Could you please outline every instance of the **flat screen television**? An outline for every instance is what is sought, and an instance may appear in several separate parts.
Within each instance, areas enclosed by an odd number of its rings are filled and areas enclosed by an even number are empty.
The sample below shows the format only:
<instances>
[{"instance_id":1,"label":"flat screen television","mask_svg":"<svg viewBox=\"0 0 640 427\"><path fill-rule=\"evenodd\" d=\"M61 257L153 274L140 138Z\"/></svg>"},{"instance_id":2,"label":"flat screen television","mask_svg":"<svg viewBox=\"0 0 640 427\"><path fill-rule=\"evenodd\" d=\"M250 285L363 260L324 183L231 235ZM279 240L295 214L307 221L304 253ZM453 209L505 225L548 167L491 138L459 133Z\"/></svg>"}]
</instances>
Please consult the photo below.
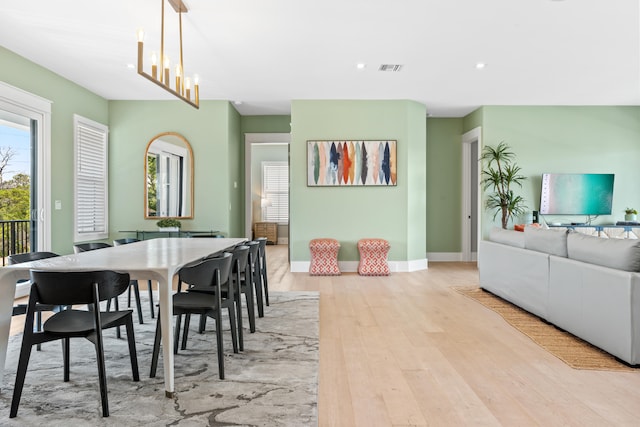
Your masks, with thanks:
<instances>
[{"instance_id":1,"label":"flat screen television","mask_svg":"<svg viewBox=\"0 0 640 427\"><path fill-rule=\"evenodd\" d=\"M540 206L540 214L559 215L611 215L612 205L614 182L614 174L566 174L544 173L542 177L542 182Z\"/></svg>"}]
</instances>

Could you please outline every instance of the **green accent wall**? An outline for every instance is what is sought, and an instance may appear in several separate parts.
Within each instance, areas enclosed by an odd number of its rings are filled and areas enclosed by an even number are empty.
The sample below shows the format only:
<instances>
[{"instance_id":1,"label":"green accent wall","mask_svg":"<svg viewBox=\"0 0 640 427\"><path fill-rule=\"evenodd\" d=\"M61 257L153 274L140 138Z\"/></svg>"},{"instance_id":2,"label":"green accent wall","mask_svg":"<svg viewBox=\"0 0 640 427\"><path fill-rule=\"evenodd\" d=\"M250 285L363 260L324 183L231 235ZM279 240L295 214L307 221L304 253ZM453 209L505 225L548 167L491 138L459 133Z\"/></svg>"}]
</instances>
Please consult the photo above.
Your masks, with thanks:
<instances>
[{"instance_id":1,"label":"green accent wall","mask_svg":"<svg viewBox=\"0 0 640 427\"><path fill-rule=\"evenodd\" d=\"M339 259L345 261L354 261L358 259L356 243L362 237L378 237L386 239L392 244L388 259L400 261L425 259L426 254L425 231L426 221L424 198L426 187L425 139L426 135L425 123L426 109L424 105L410 101L298 100L292 101L292 139L290 149L290 211L290 252L292 261L306 261L310 260L308 246L310 239L321 237L337 238L341 243ZM324 140L397 140L397 187L307 187L307 140Z\"/></svg>"},{"instance_id":2,"label":"green accent wall","mask_svg":"<svg viewBox=\"0 0 640 427\"><path fill-rule=\"evenodd\" d=\"M108 126L110 121L107 101L78 85L54 73L23 58L0 46L0 81L51 101L51 206L46 207L46 213L51 219L51 251L62 254L73 253L73 161L74 157L73 132L73 115L77 114ZM61 201L62 209L55 211L53 205L57 199Z\"/></svg>"},{"instance_id":3,"label":"green accent wall","mask_svg":"<svg viewBox=\"0 0 640 427\"><path fill-rule=\"evenodd\" d=\"M426 222L427 252L461 252L461 220L462 200L461 196L462 188L462 149L461 138L463 126L463 118L427 118L427 175L426 208L427 218Z\"/></svg>"},{"instance_id":4,"label":"green accent wall","mask_svg":"<svg viewBox=\"0 0 640 427\"><path fill-rule=\"evenodd\" d=\"M170 131L182 134L190 143L194 157L194 218L182 220L182 228L196 230L218 230L229 236L240 236L243 213L240 207L240 187L233 189L233 181L239 181L239 137L238 128L239 116L227 101L200 101L200 109L196 109L181 101L111 101L109 105L110 117L110 229L114 237L120 237L117 231L142 229L151 230L156 228L155 219L144 219L144 160L147 145L157 134ZM240 221L231 219L240 216Z\"/></svg>"},{"instance_id":5,"label":"green accent wall","mask_svg":"<svg viewBox=\"0 0 640 427\"><path fill-rule=\"evenodd\" d=\"M522 168L521 173L528 177L522 188L515 191L526 199L529 211L539 209L541 173L615 173L615 178L612 216L599 216L593 223L613 223L624 219L624 207L640 207L640 192L636 191L640 178L640 107L614 106L597 107L591 106L538 107L524 106L487 106L482 109L482 125L483 145L495 145L504 140L514 151L518 165ZM563 222L584 221L586 216L546 216L547 222L558 221ZM485 211L483 215L483 231L486 235L491 227L499 224L499 218L492 222L493 214ZM518 222L525 220L519 217Z\"/></svg>"}]
</instances>

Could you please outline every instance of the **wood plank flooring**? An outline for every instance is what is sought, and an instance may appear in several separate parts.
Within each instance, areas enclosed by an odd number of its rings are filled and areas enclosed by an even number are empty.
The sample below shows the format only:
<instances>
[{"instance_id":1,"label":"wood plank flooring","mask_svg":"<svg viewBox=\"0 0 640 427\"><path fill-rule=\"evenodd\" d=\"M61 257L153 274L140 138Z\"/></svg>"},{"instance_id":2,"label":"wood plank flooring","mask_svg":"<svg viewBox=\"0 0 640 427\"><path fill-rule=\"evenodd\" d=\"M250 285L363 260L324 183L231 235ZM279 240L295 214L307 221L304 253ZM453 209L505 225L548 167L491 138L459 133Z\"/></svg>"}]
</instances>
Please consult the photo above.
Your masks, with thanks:
<instances>
[{"instance_id":1,"label":"wood plank flooring","mask_svg":"<svg viewBox=\"0 0 640 427\"><path fill-rule=\"evenodd\" d=\"M318 403L318 426L640 426L640 372L579 371L571 368L507 324L499 315L455 291L451 287L477 285L478 275L475 263L430 263L428 270L411 273L394 273L388 277L361 277L352 272L336 277L312 277L305 273L289 273L287 245L267 246L270 291L314 290L320 292L320 357ZM20 319L16 318L12 331L21 331Z\"/></svg>"}]
</instances>

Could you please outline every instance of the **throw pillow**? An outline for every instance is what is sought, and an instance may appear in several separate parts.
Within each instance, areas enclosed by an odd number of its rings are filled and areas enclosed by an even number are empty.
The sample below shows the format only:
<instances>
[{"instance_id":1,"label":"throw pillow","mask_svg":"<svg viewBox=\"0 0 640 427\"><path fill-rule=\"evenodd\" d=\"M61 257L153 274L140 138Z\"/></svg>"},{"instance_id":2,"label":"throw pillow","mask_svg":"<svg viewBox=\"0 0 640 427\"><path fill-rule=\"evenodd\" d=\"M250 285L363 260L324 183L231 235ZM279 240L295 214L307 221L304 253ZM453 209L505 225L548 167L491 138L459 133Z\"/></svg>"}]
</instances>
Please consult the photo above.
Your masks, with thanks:
<instances>
[{"instance_id":1,"label":"throw pillow","mask_svg":"<svg viewBox=\"0 0 640 427\"><path fill-rule=\"evenodd\" d=\"M607 239L576 233L571 233L568 237L567 241L568 257L580 261L626 271L640 271L640 242L636 239Z\"/></svg>"},{"instance_id":2,"label":"throw pillow","mask_svg":"<svg viewBox=\"0 0 640 427\"><path fill-rule=\"evenodd\" d=\"M525 241L525 248L528 249L549 254L563 257L567 257L567 229L546 229L535 227L525 227L524 233Z\"/></svg>"},{"instance_id":3,"label":"throw pillow","mask_svg":"<svg viewBox=\"0 0 640 427\"><path fill-rule=\"evenodd\" d=\"M521 248L525 247L524 241L525 242L523 233L518 232L513 230L506 230L498 227L494 227L490 232L489 236L489 240L494 242L516 247Z\"/></svg>"}]
</instances>

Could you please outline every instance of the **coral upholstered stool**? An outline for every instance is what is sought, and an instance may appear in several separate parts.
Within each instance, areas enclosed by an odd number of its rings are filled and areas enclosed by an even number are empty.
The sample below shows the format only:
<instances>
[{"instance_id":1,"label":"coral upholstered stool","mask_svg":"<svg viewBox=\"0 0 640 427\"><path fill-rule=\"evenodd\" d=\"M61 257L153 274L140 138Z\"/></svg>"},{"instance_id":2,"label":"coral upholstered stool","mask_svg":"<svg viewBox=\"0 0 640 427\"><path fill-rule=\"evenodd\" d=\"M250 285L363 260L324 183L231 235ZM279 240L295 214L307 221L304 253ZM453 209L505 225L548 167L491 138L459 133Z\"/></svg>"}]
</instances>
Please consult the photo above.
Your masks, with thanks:
<instances>
[{"instance_id":1,"label":"coral upholstered stool","mask_svg":"<svg viewBox=\"0 0 640 427\"><path fill-rule=\"evenodd\" d=\"M309 247L311 255L311 260L309 272L312 275L341 275L338 264L338 254L340 247L338 240L330 238L321 238L319 239L312 239L309 244Z\"/></svg>"},{"instance_id":2,"label":"coral upholstered stool","mask_svg":"<svg viewBox=\"0 0 640 427\"><path fill-rule=\"evenodd\" d=\"M360 275L375 276L390 275L390 271L387 260L387 255L391 245L386 240L377 238L360 239L357 244L360 255L360 259L358 267L358 272Z\"/></svg>"}]
</instances>

